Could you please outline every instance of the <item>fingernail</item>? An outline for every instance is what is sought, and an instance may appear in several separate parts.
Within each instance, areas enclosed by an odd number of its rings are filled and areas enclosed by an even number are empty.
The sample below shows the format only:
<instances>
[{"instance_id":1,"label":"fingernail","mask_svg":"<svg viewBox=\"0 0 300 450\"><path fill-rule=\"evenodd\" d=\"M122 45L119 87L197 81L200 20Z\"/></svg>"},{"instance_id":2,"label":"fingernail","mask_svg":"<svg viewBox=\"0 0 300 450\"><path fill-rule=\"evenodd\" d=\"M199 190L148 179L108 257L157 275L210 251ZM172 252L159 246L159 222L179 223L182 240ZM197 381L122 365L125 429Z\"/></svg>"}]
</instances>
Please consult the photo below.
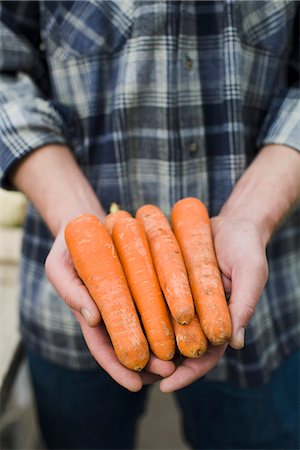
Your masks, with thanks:
<instances>
[{"instance_id":1,"label":"fingernail","mask_svg":"<svg viewBox=\"0 0 300 450\"><path fill-rule=\"evenodd\" d=\"M80 312L87 322L89 324L91 317L91 313L87 308L83 307Z\"/></svg>"},{"instance_id":2,"label":"fingernail","mask_svg":"<svg viewBox=\"0 0 300 450\"><path fill-rule=\"evenodd\" d=\"M242 326L238 331L236 336L236 340L238 344L242 347L244 347L245 330Z\"/></svg>"}]
</instances>

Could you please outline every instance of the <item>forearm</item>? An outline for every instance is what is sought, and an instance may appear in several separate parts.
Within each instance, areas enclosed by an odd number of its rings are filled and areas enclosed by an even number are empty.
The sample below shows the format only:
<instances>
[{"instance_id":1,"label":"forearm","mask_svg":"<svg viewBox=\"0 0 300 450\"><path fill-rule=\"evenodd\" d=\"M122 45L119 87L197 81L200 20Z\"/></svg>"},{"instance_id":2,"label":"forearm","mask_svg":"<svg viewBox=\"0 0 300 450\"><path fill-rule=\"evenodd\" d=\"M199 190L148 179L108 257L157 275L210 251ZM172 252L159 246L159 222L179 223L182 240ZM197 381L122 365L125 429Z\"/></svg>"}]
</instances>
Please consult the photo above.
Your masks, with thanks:
<instances>
[{"instance_id":1,"label":"forearm","mask_svg":"<svg viewBox=\"0 0 300 450\"><path fill-rule=\"evenodd\" d=\"M233 190L229 198L222 208L220 215L227 217L229 216L244 219L248 219L256 224L259 228L265 245L268 241L276 228L284 218L300 199L300 154L293 149L280 145L270 145L264 147L240 179Z\"/></svg>"},{"instance_id":2,"label":"forearm","mask_svg":"<svg viewBox=\"0 0 300 450\"><path fill-rule=\"evenodd\" d=\"M105 213L96 195L88 181L80 169L71 152L66 146L60 145L48 145L33 152L21 161L12 172L11 177L11 181L19 190L23 192L34 205L40 213L53 235L56 236L59 231L69 219L81 213L87 212L96 214L100 219L104 219Z\"/></svg>"}]
</instances>

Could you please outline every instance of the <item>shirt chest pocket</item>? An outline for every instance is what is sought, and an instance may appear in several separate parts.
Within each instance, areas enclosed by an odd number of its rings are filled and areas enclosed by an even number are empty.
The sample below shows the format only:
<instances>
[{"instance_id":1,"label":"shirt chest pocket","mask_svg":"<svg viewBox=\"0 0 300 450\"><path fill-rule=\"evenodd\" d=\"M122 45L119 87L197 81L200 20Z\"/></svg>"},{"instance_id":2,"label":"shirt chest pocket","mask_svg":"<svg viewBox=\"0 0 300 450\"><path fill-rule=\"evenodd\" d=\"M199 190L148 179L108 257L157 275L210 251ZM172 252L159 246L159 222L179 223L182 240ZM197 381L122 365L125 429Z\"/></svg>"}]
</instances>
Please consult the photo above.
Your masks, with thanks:
<instances>
[{"instance_id":1,"label":"shirt chest pocket","mask_svg":"<svg viewBox=\"0 0 300 450\"><path fill-rule=\"evenodd\" d=\"M61 59L77 58L105 53L107 54L116 52L122 49L131 33L135 9L135 0L103 1L92 0L88 1L74 0L76 1L64 1L56 2L50 1L44 3L44 23L42 33L46 47L50 54Z\"/></svg>"},{"instance_id":2,"label":"shirt chest pocket","mask_svg":"<svg viewBox=\"0 0 300 450\"><path fill-rule=\"evenodd\" d=\"M295 18L295 2L286 0L266 1L249 1L241 0L236 2L236 16L241 42L251 47L254 47L275 55L279 56L285 53L291 42L291 35L293 31Z\"/></svg>"}]
</instances>

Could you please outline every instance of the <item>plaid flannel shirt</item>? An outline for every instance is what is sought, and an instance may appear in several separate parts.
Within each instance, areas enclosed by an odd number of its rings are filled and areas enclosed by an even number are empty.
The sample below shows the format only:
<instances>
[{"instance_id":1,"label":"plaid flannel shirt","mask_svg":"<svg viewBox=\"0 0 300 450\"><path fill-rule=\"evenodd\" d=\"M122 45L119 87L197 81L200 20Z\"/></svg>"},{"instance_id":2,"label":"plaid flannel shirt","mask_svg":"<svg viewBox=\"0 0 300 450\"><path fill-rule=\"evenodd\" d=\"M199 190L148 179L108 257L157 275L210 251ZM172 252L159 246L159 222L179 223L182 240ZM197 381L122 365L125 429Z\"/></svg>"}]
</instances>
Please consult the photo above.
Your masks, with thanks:
<instances>
[{"instance_id":1,"label":"plaid flannel shirt","mask_svg":"<svg viewBox=\"0 0 300 450\"><path fill-rule=\"evenodd\" d=\"M281 143L300 151L299 27L299 3L291 1L135 1L23 1L1 1L0 56L0 92L1 174L2 186L10 188L8 173L15 163L45 143L65 143L71 147L79 164L106 208L114 200L133 213L141 205L148 202L158 205L168 215L173 202L185 196L195 196L205 202L211 215L217 215L240 176L264 144ZM273 369L300 346L300 211L297 207L276 233L268 247L270 277L247 331L245 348L239 351L228 349L224 357L207 378L217 380L229 379L241 386L257 385L266 381ZM35 209L30 205L24 228L21 271L20 319L21 331L26 344L51 360L75 368L88 368L96 365L85 344L79 327L70 311L57 296L44 274L44 262L52 243L52 237Z\"/></svg>"}]
</instances>

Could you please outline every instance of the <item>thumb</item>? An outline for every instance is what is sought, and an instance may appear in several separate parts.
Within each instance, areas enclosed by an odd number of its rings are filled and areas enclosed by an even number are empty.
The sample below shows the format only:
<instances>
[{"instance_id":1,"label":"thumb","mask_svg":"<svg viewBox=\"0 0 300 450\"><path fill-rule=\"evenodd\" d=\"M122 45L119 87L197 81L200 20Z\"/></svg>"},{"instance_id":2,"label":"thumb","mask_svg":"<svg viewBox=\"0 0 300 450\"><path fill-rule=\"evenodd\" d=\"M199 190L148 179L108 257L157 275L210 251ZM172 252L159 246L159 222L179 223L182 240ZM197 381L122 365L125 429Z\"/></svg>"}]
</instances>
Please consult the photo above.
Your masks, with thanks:
<instances>
[{"instance_id":1,"label":"thumb","mask_svg":"<svg viewBox=\"0 0 300 450\"><path fill-rule=\"evenodd\" d=\"M82 281L78 276L67 252L58 258L55 251L52 253L50 252L46 260L45 267L47 277L59 295L68 306L82 315L89 326L93 327L97 326L101 319L100 313L97 306Z\"/></svg>"},{"instance_id":2,"label":"thumb","mask_svg":"<svg viewBox=\"0 0 300 450\"><path fill-rule=\"evenodd\" d=\"M247 258L244 263L236 264L232 273L232 281L229 307L232 323L232 335L230 343L230 346L235 349L241 349L244 345L244 337L246 328L255 310L257 304L260 298L268 277L268 268L266 258L262 256L262 258L250 260Z\"/></svg>"}]
</instances>

